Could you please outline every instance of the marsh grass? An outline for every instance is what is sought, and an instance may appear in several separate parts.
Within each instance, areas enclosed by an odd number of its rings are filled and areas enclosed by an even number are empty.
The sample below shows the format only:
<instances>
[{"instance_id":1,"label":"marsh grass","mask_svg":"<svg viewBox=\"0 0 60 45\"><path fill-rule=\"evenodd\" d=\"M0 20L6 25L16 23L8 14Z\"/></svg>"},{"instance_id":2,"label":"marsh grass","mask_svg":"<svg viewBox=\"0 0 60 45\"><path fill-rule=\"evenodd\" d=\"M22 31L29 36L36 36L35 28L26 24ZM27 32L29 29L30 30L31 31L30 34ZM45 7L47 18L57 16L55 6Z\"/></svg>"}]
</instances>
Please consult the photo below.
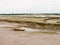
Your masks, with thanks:
<instances>
[{"instance_id":1,"label":"marsh grass","mask_svg":"<svg viewBox=\"0 0 60 45\"><path fill-rule=\"evenodd\" d=\"M16 17L11 17L13 16L9 17L6 17L6 19L0 19L0 21L6 21L12 23L18 23L22 24L20 23L24 24L23 23L28 25L28 26L32 28L45 29L49 29L47 30L51 29L56 30L60 30L60 24L54 24L42 22L41 21L43 18L42 19L38 18L25 18L21 17L23 18L19 17L20 18ZM36 19L37 19L37 20L36 21ZM24 25L23 24L23 26L24 26ZM37 25L38 25L38 26L37 27Z\"/></svg>"}]
</instances>

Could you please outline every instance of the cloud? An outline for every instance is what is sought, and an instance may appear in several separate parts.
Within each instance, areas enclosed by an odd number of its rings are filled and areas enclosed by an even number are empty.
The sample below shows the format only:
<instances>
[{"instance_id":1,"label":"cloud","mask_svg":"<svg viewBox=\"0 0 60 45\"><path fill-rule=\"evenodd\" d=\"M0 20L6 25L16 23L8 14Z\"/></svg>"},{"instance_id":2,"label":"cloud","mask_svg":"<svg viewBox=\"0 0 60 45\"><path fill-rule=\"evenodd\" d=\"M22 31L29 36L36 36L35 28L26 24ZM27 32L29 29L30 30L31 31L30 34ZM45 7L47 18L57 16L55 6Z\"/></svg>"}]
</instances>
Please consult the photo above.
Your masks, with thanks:
<instances>
[{"instance_id":1,"label":"cloud","mask_svg":"<svg viewBox=\"0 0 60 45\"><path fill-rule=\"evenodd\" d=\"M0 13L48 13L46 12L51 13L57 12L55 13L60 13L60 0L0 0Z\"/></svg>"}]
</instances>

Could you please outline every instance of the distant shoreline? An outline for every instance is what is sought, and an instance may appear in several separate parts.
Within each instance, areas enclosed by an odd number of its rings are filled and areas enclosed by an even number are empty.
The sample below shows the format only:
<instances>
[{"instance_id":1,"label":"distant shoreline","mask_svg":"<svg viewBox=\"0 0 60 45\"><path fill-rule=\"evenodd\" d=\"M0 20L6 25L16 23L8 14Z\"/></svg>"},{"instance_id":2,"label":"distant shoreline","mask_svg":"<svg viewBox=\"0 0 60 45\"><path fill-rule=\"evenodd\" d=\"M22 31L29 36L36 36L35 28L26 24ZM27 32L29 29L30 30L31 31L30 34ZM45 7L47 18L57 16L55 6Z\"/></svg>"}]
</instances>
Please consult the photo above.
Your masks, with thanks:
<instances>
[{"instance_id":1,"label":"distant shoreline","mask_svg":"<svg viewBox=\"0 0 60 45\"><path fill-rule=\"evenodd\" d=\"M60 15L60 13L6 13L4 14L5 13L1 14L0 15Z\"/></svg>"}]
</instances>

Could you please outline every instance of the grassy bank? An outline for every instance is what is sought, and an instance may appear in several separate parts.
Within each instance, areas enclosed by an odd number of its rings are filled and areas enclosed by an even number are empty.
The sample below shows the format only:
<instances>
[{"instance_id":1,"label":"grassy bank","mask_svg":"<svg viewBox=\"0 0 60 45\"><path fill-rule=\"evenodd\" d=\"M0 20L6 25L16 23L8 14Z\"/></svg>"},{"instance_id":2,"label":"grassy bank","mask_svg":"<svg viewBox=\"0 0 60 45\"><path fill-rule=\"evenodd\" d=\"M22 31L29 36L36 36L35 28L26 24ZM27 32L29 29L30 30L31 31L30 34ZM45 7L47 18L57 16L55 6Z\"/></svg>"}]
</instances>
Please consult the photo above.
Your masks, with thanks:
<instances>
[{"instance_id":1,"label":"grassy bank","mask_svg":"<svg viewBox=\"0 0 60 45\"><path fill-rule=\"evenodd\" d=\"M46 19L48 19L48 18L35 18L35 17L34 18L19 17L19 16L0 16L0 21L7 21L7 22L11 22L11 23L19 23L19 24L23 24L23 26L25 26L25 27L38 28L38 29L48 29L48 30L60 30L60 23L47 23L47 22L45 22ZM50 18L49 18L50 19ZM52 19L52 18L51 19ZM54 19L54 18L53 18ZM56 19L56 18L55 19ZM60 19L60 18L59 19Z\"/></svg>"}]
</instances>

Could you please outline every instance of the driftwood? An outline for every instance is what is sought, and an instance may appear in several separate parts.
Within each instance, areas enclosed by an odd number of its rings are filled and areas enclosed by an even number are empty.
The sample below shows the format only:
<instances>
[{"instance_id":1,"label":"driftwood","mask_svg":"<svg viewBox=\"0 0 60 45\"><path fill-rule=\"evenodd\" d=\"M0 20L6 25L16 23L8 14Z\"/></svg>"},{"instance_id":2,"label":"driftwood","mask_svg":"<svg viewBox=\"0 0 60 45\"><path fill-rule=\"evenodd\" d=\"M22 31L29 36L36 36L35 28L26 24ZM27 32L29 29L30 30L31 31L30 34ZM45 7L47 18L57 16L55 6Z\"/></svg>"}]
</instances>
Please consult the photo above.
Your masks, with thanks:
<instances>
[{"instance_id":1,"label":"driftwood","mask_svg":"<svg viewBox=\"0 0 60 45\"><path fill-rule=\"evenodd\" d=\"M12 30L17 31L25 31L25 29L21 28L15 28Z\"/></svg>"}]
</instances>

